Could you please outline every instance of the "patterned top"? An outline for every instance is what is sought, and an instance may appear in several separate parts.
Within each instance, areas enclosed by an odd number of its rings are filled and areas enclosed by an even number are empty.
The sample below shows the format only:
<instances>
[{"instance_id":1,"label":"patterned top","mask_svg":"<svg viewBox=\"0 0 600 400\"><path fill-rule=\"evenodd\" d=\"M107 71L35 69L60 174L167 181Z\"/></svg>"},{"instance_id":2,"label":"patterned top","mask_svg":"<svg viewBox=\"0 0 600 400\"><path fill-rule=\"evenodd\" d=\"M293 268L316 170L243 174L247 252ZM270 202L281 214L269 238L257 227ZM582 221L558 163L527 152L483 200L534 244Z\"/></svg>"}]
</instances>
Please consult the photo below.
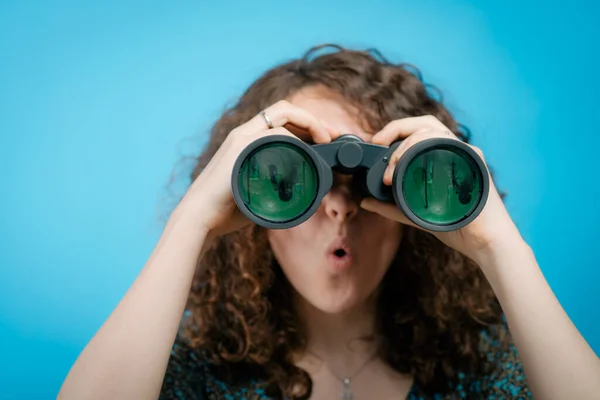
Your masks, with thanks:
<instances>
[{"instance_id":1,"label":"patterned top","mask_svg":"<svg viewBox=\"0 0 600 400\"><path fill-rule=\"evenodd\" d=\"M470 377L462 373L458 374L456 381L447 383L449 389L447 393L428 396L415 383L411 389L406 400L420 400L431 399L435 400L458 399L525 399L532 398L528 387L521 363L518 358L516 348L512 344L507 352L500 350L500 343L494 336L487 331L481 331L481 349L490 367L490 373L484 376ZM243 386L230 385L216 378L202 359L198 352L187 345L182 339L177 339L173 348L165 376L159 400L272 400L266 394L263 385L258 381L251 379Z\"/></svg>"}]
</instances>

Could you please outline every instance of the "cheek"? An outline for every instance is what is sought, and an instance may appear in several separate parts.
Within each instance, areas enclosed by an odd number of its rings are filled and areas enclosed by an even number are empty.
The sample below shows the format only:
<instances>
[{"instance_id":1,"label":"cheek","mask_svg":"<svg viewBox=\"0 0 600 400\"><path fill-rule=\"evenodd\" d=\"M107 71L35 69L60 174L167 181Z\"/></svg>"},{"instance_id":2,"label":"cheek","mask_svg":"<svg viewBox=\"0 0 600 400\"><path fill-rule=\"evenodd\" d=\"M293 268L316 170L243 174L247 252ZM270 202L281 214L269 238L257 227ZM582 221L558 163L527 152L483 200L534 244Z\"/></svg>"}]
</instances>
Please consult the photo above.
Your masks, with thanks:
<instances>
[{"instance_id":1,"label":"cheek","mask_svg":"<svg viewBox=\"0 0 600 400\"><path fill-rule=\"evenodd\" d=\"M270 244L272 250L276 258L281 265L284 259L290 257L293 250L289 244L294 242L294 240L289 233L290 232L275 230L269 230L267 233L268 240Z\"/></svg>"},{"instance_id":2,"label":"cheek","mask_svg":"<svg viewBox=\"0 0 600 400\"><path fill-rule=\"evenodd\" d=\"M387 268L396 254L403 236L403 225L399 223L369 212L363 220L363 227L360 241L364 250L365 257L372 260L379 260L378 264Z\"/></svg>"},{"instance_id":3,"label":"cheek","mask_svg":"<svg viewBox=\"0 0 600 400\"><path fill-rule=\"evenodd\" d=\"M317 264L318 260L312 257L316 254L315 247L316 233L310 228L310 224L305 223L291 229L285 230L271 230L266 233L274 256L287 279L297 291L304 294L305 289L311 287L314 271L310 266Z\"/></svg>"},{"instance_id":4,"label":"cheek","mask_svg":"<svg viewBox=\"0 0 600 400\"><path fill-rule=\"evenodd\" d=\"M288 270L305 257L311 248L314 249L316 232L312 228L308 220L305 223L290 229L282 230L271 230L267 231L267 235L270 245L275 256L281 266L284 270Z\"/></svg>"}]
</instances>

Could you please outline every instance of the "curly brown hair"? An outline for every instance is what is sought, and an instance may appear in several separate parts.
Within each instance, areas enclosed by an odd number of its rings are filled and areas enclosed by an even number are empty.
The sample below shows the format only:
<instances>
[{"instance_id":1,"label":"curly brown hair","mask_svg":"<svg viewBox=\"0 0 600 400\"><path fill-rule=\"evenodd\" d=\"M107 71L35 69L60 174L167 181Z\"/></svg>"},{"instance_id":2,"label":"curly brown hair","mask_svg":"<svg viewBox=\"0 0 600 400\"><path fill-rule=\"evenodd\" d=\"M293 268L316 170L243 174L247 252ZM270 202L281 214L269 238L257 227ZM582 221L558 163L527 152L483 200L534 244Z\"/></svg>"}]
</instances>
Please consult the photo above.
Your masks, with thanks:
<instances>
[{"instance_id":1,"label":"curly brown hair","mask_svg":"<svg viewBox=\"0 0 600 400\"><path fill-rule=\"evenodd\" d=\"M269 394L279 397L306 398L310 396L312 383L308 373L293 364L293 355L305 349L306 341L301 322L294 310L291 287L271 251L264 228L253 225L217 239L201 260L203 275L196 277L189 298L188 308L190 316L182 326L181 335L195 348L200 349L210 363L233 380L254 371L265 379ZM482 358L478 351L481 330L486 326L502 324L502 311L493 291L477 265L471 260L446 246L429 233L406 226L404 236L398 251L380 286L377 316L378 332L383 338L379 351L383 359L396 371L413 375L417 384L426 392L443 392L458 372L477 374L482 373ZM407 64L392 64L375 50L355 51L332 45L312 47L305 55L269 70L250 86L237 103L227 110L212 128L208 145L198 159L191 179L198 176L230 132L278 100L289 98L300 89L313 85L323 85L341 96L360 111L356 117L368 132L376 132L392 120L411 116L434 115L464 141L469 142L468 130L457 123L442 103L439 90L424 83L419 70Z\"/></svg>"}]
</instances>

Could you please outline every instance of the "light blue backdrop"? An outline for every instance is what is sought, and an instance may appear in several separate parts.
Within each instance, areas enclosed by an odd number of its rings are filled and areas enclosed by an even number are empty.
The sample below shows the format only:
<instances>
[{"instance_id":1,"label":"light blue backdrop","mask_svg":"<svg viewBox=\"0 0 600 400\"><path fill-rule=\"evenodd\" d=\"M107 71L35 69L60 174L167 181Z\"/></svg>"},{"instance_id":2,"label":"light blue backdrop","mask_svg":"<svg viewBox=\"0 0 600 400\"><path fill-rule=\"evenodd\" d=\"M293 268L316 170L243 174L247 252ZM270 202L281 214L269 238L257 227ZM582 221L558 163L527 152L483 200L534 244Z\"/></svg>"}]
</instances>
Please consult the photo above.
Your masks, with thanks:
<instances>
[{"instance_id":1,"label":"light blue backdrop","mask_svg":"<svg viewBox=\"0 0 600 400\"><path fill-rule=\"evenodd\" d=\"M598 123L598 71L599 7L592 2L572 1L554 5L543 1L346 1L337 3L308 0L291 5L286 2L173 2L53 2L6 1L0 2L0 383L2 399L44 399L54 397L73 360L127 290L151 251L161 230L161 216L181 190L170 195L165 188L178 159L197 151L204 142L204 133L230 100L234 99L262 70L300 54L311 45L329 41L360 48L375 46L394 61L408 61L422 68L426 81L439 85L458 118L473 130L474 143L483 149L503 189L509 192L507 206L539 258L543 271L564 307L594 349L600 352L599 267L597 259L599 182L597 169Z\"/></svg>"}]
</instances>

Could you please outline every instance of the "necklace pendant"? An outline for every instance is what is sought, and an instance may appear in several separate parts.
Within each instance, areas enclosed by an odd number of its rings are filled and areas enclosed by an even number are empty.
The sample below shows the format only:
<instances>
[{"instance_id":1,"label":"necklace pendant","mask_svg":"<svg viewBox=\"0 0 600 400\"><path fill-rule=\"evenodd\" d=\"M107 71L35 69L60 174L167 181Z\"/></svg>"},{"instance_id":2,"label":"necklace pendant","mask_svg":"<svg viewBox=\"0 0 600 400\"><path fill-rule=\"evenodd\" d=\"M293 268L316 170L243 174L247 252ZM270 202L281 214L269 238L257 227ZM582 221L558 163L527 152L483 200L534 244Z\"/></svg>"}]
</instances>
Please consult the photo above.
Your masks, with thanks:
<instances>
[{"instance_id":1,"label":"necklace pendant","mask_svg":"<svg viewBox=\"0 0 600 400\"><path fill-rule=\"evenodd\" d=\"M350 385L350 379L346 378L342 381L343 385L343 392L340 397L343 400L355 400L354 395L349 385Z\"/></svg>"}]
</instances>

